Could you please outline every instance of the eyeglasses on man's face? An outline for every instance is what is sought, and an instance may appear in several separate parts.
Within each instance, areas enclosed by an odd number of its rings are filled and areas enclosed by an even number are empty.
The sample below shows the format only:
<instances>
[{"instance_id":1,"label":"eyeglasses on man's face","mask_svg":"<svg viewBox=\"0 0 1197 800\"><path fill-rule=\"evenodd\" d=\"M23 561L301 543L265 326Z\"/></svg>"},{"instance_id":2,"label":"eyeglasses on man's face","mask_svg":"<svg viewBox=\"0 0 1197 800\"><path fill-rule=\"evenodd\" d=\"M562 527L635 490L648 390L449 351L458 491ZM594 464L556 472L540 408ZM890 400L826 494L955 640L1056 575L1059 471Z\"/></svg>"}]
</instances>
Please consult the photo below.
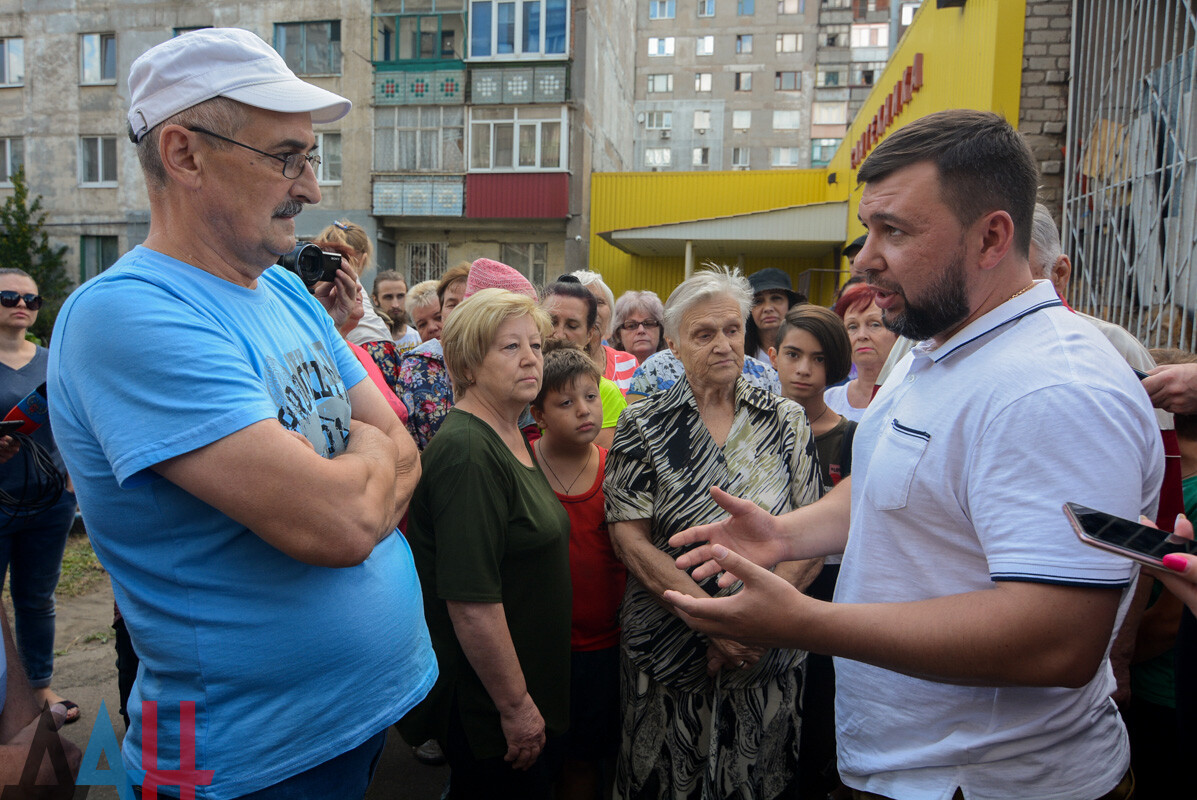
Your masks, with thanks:
<instances>
[{"instance_id":1,"label":"eyeglasses on man's face","mask_svg":"<svg viewBox=\"0 0 1197 800\"><path fill-rule=\"evenodd\" d=\"M636 321L629 320L619 325L621 329L628 332L633 332L638 328L642 327L649 331L657 329L661 324L656 320L648 319L650 320Z\"/></svg>"},{"instance_id":2,"label":"eyeglasses on man's face","mask_svg":"<svg viewBox=\"0 0 1197 800\"><path fill-rule=\"evenodd\" d=\"M16 307L21 300L23 300L27 309L34 311L38 310L41 306L43 301L39 295L6 290L7 291L0 291L0 306L8 308Z\"/></svg>"},{"instance_id":3,"label":"eyeglasses on man's face","mask_svg":"<svg viewBox=\"0 0 1197 800\"><path fill-rule=\"evenodd\" d=\"M269 153L200 127L192 127L187 129L192 132L200 133L238 146L283 163L283 174L285 178L292 180L298 179L302 174L305 163L310 164L315 173L322 162L321 156L317 154L294 153L283 156Z\"/></svg>"}]
</instances>

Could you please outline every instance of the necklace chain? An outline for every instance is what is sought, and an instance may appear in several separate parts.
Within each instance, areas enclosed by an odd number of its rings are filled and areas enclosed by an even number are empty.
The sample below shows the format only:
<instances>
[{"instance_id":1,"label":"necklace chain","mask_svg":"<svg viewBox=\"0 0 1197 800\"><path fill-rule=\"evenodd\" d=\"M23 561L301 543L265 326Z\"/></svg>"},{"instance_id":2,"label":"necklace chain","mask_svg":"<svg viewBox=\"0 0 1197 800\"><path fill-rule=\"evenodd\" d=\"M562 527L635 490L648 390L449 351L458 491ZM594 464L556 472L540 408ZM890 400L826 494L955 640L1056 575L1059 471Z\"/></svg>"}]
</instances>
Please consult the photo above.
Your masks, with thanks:
<instances>
[{"instance_id":1,"label":"necklace chain","mask_svg":"<svg viewBox=\"0 0 1197 800\"><path fill-rule=\"evenodd\" d=\"M1023 294L1031 289L1035 286L1035 281L1032 281L1030 284L1016 292L1008 299L1013 299Z\"/></svg>"},{"instance_id":2,"label":"necklace chain","mask_svg":"<svg viewBox=\"0 0 1197 800\"><path fill-rule=\"evenodd\" d=\"M553 469L546 456L544 456L543 449L538 439L536 446L541 458L541 462L548 468L550 473L560 486L564 487L564 494L571 495L573 487L581 476L586 471L595 450L591 447L586 460L583 466L567 486Z\"/></svg>"}]
</instances>

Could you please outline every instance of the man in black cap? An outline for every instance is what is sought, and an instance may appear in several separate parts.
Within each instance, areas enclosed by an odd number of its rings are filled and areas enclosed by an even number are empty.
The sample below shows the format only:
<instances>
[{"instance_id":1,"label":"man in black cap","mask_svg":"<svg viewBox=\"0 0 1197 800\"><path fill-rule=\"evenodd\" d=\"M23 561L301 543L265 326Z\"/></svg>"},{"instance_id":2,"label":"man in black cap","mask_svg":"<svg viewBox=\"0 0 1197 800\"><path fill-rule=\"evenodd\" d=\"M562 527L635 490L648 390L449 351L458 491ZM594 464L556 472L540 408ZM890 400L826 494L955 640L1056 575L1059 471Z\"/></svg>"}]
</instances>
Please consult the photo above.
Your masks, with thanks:
<instances>
[{"instance_id":1,"label":"man in black cap","mask_svg":"<svg viewBox=\"0 0 1197 800\"><path fill-rule=\"evenodd\" d=\"M790 307L807 301L805 296L792 290L792 283L788 274L777 268L765 268L748 277L753 291L751 314L746 326L745 341L745 353L769 364L769 348L776 346L776 334L786 313Z\"/></svg>"}]
</instances>

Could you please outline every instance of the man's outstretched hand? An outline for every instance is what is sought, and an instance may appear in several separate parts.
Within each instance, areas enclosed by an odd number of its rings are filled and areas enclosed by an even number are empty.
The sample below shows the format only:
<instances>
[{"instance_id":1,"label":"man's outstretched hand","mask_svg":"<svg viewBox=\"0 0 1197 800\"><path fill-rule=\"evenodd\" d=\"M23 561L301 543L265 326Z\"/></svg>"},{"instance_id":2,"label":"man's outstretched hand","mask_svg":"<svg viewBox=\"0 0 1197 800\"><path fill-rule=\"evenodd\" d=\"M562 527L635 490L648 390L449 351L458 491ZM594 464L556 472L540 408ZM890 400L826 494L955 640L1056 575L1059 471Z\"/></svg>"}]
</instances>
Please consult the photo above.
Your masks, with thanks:
<instances>
[{"instance_id":1,"label":"man's outstretched hand","mask_svg":"<svg viewBox=\"0 0 1197 800\"><path fill-rule=\"evenodd\" d=\"M801 618L814 609L808 605L819 602L805 597L789 582L720 544L705 546L713 560L702 567L714 564L713 570L722 570L729 585L740 579L744 583L740 591L730 596L715 598L697 598L672 590L665 590L664 600L675 608L681 618L692 628L708 635L766 647L804 647L792 637L802 628Z\"/></svg>"},{"instance_id":2,"label":"man's outstretched hand","mask_svg":"<svg viewBox=\"0 0 1197 800\"><path fill-rule=\"evenodd\" d=\"M734 496L712 485L710 491L713 499L732 516L727 519L687 529L672 536L668 543L673 547L679 548L696 544L701 545L677 558L676 563L679 568L685 570L693 567L692 577L697 581L705 580L722 569L714 558L712 547L717 544L741 554L762 567L771 568L781 561L788 560L787 548L774 517L752 502ZM736 579L725 574L719 577L719 585L725 588L733 584Z\"/></svg>"}]
</instances>

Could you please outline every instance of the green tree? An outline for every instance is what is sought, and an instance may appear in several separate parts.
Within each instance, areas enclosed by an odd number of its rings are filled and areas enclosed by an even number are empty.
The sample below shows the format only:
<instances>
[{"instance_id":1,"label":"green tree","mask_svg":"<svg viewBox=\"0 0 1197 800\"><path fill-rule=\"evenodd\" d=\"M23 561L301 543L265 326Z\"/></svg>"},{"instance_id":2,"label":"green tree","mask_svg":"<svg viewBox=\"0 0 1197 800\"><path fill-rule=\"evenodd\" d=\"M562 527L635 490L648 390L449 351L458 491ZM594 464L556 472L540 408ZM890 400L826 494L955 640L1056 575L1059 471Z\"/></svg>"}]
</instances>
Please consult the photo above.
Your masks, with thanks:
<instances>
[{"instance_id":1,"label":"green tree","mask_svg":"<svg viewBox=\"0 0 1197 800\"><path fill-rule=\"evenodd\" d=\"M10 176L14 191L0 207L0 267L22 269L32 276L44 301L37 320L29 331L43 342L48 341L56 315L70 288L65 268L66 246L55 248L51 246L44 226L48 213L42 209L41 196L35 196L31 203L23 168Z\"/></svg>"}]
</instances>

